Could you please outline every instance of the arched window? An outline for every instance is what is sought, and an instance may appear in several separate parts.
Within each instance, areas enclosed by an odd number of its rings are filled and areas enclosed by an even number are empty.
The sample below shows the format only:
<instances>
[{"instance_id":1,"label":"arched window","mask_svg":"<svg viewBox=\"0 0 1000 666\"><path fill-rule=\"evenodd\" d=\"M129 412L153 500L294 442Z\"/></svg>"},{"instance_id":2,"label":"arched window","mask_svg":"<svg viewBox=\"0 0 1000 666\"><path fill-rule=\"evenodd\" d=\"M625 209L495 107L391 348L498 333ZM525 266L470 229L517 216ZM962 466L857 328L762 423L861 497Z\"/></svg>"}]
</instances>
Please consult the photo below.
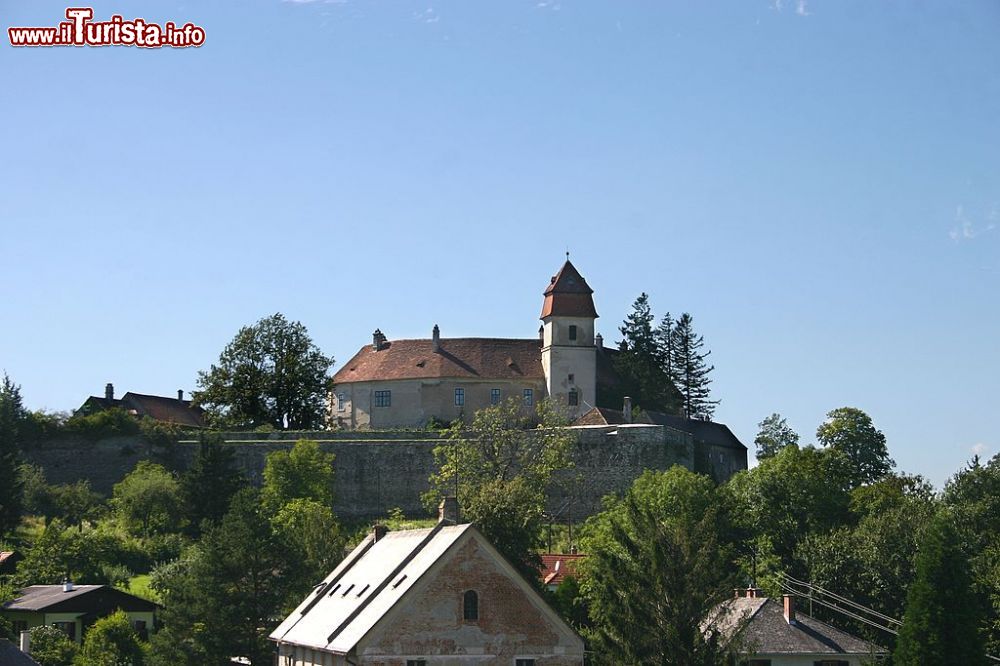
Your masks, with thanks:
<instances>
[{"instance_id":1,"label":"arched window","mask_svg":"<svg viewBox=\"0 0 1000 666\"><path fill-rule=\"evenodd\" d=\"M478 604L478 594L472 590L467 590L463 596L463 616L465 621L478 621L479 617Z\"/></svg>"}]
</instances>

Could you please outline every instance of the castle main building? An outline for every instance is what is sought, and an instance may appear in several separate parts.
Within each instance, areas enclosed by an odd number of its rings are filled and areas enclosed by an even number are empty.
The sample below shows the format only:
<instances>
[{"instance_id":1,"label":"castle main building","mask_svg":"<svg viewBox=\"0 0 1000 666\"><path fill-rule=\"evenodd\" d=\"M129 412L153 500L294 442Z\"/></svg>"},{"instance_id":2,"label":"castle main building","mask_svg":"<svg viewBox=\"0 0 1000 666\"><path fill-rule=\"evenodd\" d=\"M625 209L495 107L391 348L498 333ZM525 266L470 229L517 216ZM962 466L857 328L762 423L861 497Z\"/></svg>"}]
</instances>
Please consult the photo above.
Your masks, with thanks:
<instances>
[{"instance_id":1,"label":"castle main building","mask_svg":"<svg viewBox=\"0 0 1000 666\"><path fill-rule=\"evenodd\" d=\"M389 340L378 330L374 331L372 344L364 346L335 374L331 410L332 422L349 429L421 427L433 419L448 422L457 419L469 420L476 411L515 396L528 409L549 396L564 406L572 420L595 408L599 376L613 382L610 360L595 329L596 311L590 286L568 259L544 291L540 335L534 339L478 338L442 338L436 324L429 339Z\"/></svg>"}]
</instances>

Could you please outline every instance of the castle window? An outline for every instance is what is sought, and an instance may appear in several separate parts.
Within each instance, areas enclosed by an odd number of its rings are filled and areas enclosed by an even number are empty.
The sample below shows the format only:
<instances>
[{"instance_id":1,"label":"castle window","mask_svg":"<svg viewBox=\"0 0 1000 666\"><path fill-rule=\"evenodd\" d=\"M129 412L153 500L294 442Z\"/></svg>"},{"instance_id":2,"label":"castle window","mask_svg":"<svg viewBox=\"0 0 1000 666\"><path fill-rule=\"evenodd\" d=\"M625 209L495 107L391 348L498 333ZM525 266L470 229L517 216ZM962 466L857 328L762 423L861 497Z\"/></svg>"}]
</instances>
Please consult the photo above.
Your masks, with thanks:
<instances>
[{"instance_id":1,"label":"castle window","mask_svg":"<svg viewBox=\"0 0 1000 666\"><path fill-rule=\"evenodd\" d=\"M576 389L571 389L568 394L568 402L569 406L578 406L579 402L579 397L578 393Z\"/></svg>"},{"instance_id":2,"label":"castle window","mask_svg":"<svg viewBox=\"0 0 1000 666\"><path fill-rule=\"evenodd\" d=\"M464 406L465 402L465 388L455 388L454 395L455 406Z\"/></svg>"},{"instance_id":3,"label":"castle window","mask_svg":"<svg viewBox=\"0 0 1000 666\"><path fill-rule=\"evenodd\" d=\"M405 662L407 666L427 666L427 661L424 659L409 659Z\"/></svg>"},{"instance_id":4,"label":"castle window","mask_svg":"<svg viewBox=\"0 0 1000 666\"><path fill-rule=\"evenodd\" d=\"M346 403L346 397L344 393L338 393L337 396L338 411L341 412L345 411Z\"/></svg>"},{"instance_id":5,"label":"castle window","mask_svg":"<svg viewBox=\"0 0 1000 666\"><path fill-rule=\"evenodd\" d=\"M391 407L391 390L376 390L374 393L374 407Z\"/></svg>"},{"instance_id":6,"label":"castle window","mask_svg":"<svg viewBox=\"0 0 1000 666\"><path fill-rule=\"evenodd\" d=\"M531 658L516 658L515 661L515 666L535 666L535 659Z\"/></svg>"},{"instance_id":7,"label":"castle window","mask_svg":"<svg viewBox=\"0 0 1000 666\"><path fill-rule=\"evenodd\" d=\"M496 405L500 403L501 399L501 389L497 388L493 388L491 391L491 395L490 399L491 401L491 405Z\"/></svg>"},{"instance_id":8,"label":"castle window","mask_svg":"<svg viewBox=\"0 0 1000 666\"><path fill-rule=\"evenodd\" d=\"M574 383L575 376L573 373L569 373L571 374L568 374L568 382L572 383L573 381Z\"/></svg>"},{"instance_id":9,"label":"castle window","mask_svg":"<svg viewBox=\"0 0 1000 666\"><path fill-rule=\"evenodd\" d=\"M527 388L523 390L523 401L524 405L529 406L533 406L533 389Z\"/></svg>"},{"instance_id":10,"label":"castle window","mask_svg":"<svg viewBox=\"0 0 1000 666\"><path fill-rule=\"evenodd\" d=\"M577 325L569 325L569 340L573 341L577 340Z\"/></svg>"},{"instance_id":11,"label":"castle window","mask_svg":"<svg viewBox=\"0 0 1000 666\"><path fill-rule=\"evenodd\" d=\"M479 617L478 606L478 594L472 590L467 590L463 596L463 617L465 621L478 621Z\"/></svg>"}]
</instances>

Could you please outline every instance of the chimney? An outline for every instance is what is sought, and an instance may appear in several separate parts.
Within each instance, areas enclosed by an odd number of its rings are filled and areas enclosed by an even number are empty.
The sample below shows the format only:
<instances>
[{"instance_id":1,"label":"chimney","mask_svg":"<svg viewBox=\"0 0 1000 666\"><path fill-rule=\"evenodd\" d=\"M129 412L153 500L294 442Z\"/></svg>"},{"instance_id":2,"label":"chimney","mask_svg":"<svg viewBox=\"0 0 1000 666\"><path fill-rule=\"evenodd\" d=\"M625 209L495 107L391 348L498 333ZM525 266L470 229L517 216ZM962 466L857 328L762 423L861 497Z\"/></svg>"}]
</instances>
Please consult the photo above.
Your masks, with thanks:
<instances>
[{"instance_id":1,"label":"chimney","mask_svg":"<svg viewBox=\"0 0 1000 666\"><path fill-rule=\"evenodd\" d=\"M105 389L105 398L108 400L114 400L114 388L112 383L107 383Z\"/></svg>"},{"instance_id":2,"label":"chimney","mask_svg":"<svg viewBox=\"0 0 1000 666\"><path fill-rule=\"evenodd\" d=\"M19 648L23 653L28 654L30 653L30 640L31 636L30 631L25 630L20 632L19 639Z\"/></svg>"},{"instance_id":3,"label":"chimney","mask_svg":"<svg viewBox=\"0 0 1000 666\"><path fill-rule=\"evenodd\" d=\"M379 351L383 348L386 338L380 329L376 329L373 334L373 348L375 351Z\"/></svg>"},{"instance_id":4,"label":"chimney","mask_svg":"<svg viewBox=\"0 0 1000 666\"><path fill-rule=\"evenodd\" d=\"M376 542L380 540L385 537L388 531L388 528L385 524L378 523L373 526L372 535L373 533L373 541Z\"/></svg>"},{"instance_id":5,"label":"chimney","mask_svg":"<svg viewBox=\"0 0 1000 666\"><path fill-rule=\"evenodd\" d=\"M544 326L540 325L538 332L540 342L544 342Z\"/></svg>"},{"instance_id":6,"label":"chimney","mask_svg":"<svg viewBox=\"0 0 1000 666\"><path fill-rule=\"evenodd\" d=\"M440 332L439 328L437 324L435 324L432 331L433 352L440 352Z\"/></svg>"},{"instance_id":7,"label":"chimney","mask_svg":"<svg viewBox=\"0 0 1000 666\"><path fill-rule=\"evenodd\" d=\"M74 591L74 585L69 578L65 578L63 584L63 592L70 592Z\"/></svg>"},{"instance_id":8,"label":"chimney","mask_svg":"<svg viewBox=\"0 0 1000 666\"><path fill-rule=\"evenodd\" d=\"M632 422L632 399L628 396L624 397L623 411L623 415L624 423L628 424Z\"/></svg>"},{"instance_id":9,"label":"chimney","mask_svg":"<svg viewBox=\"0 0 1000 666\"><path fill-rule=\"evenodd\" d=\"M459 507L457 497L450 496L442 499L439 508L439 522L454 525L459 523Z\"/></svg>"},{"instance_id":10,"label":"chimney","mask_svg":"<svg viewBox=\"0 0 1000 666\"><path fill-rule=\"evenodd\" d=\"M180 389L177 392L177 397L178 401L182 401L184 400L184 396L183 398L184 391Z\"/></svg>"},{"instance_id":11,"label":"chimney","mask_svg":"<svg viewBox=\"0 0 1000 666\"><path fill-rule=\"evenodd\" d=\"M600 353L603 348L603 337L599 332L595 337L595 345Z\"/></svg>"},{"instance_id":12,"label":"chimney","mask_svg":"<svg viewBox=\"0 0 1000 666\"><path fill-rule=\"evenodd\" d=\"M784 609L784 616L788 624L796 624L795 605L794 595L786 594L783 595Z\"/></svg>"},{"instance_id":13,"label":"chimney","mask_svg":"<svg viewBox=\"0 0 1000 666\"><path fill-rule=\"evenodd\" d=\"M749 587L743 590L745 598L757 598L761 596L762 589L754 587Z\"/></svg>"}]
</instances>

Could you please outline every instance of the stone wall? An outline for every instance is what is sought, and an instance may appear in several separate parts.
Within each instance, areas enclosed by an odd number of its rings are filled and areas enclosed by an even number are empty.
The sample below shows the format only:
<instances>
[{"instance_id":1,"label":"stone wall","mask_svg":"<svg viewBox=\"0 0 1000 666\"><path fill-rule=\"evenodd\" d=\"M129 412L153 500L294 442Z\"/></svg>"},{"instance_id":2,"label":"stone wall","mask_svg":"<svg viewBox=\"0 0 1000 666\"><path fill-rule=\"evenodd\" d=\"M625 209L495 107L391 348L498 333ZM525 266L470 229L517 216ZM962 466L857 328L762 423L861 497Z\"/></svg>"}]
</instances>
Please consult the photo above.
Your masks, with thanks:
<instances>
[{"instance_id":1,"label":"stone wall","mask_svg":"<svg viewBox=\"0 0 1000 666\"><path fill-rule=\"evenodd\" d=\"M397 506L409 515L423 515L420 495L430 488L427 479L434 470L433 449L441 441L435 432L320 432L222 433L224 440L234 449L239 468L255 483L260 484L267 455L275 450L290 450L297 438L315 439L323 450L335 454L335 511L340 517L366 518L383 514ZM687 434L661 426L632 424L624 426L586 426L575 428L579 436L573 452L575 467L561 474L551 494L549 510L558 521L579 520L599 510L602 496L624 490L646 469L664 470L675 464L696 468L695 446ZM165 460L164 452L139 437L113 437L95 441L67 436L40 443L27 452L28 461L44 468L49 483L69 483L88 478L95 490L105 494L143 458L171 463L177 469L185 468L198 448L196 439L182 439L176 446L172 460ZM741 461L735 456L720 462L720 469L745 468L745 452Z\"/></svg>"}]
</instances>

